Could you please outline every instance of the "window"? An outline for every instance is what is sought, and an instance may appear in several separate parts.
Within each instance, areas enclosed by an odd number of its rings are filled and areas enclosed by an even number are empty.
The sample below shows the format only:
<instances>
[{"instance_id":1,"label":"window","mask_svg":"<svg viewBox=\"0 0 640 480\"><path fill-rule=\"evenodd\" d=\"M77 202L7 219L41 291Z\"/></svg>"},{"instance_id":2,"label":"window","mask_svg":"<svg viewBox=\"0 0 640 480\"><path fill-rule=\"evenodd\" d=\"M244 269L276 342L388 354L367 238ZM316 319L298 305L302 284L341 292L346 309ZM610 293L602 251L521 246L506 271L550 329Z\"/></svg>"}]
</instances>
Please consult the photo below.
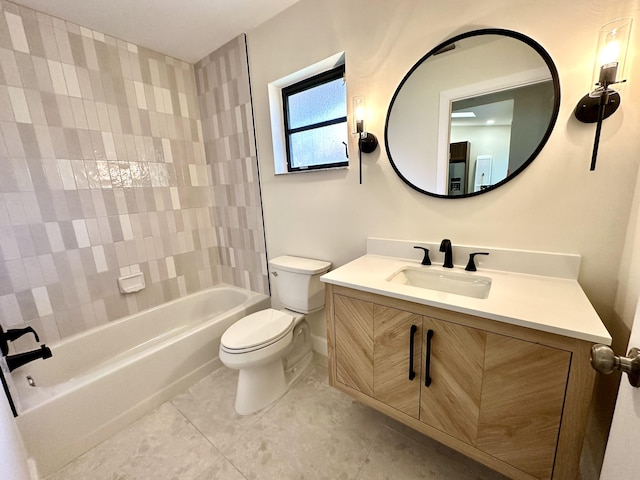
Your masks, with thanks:
<instances>
[{"instance_id":1,"label":"window","mask_svg":"<svg viewBox=\"0 0 640 480\"><path fill-rule=\"evenodd\" d=\"M288 172L348 166L346 145L348 141L346 88L344 77L345 68L344 64L338 67L282 88L282 93L284 120L284 131Z\"/></svg>"}]
</instances>

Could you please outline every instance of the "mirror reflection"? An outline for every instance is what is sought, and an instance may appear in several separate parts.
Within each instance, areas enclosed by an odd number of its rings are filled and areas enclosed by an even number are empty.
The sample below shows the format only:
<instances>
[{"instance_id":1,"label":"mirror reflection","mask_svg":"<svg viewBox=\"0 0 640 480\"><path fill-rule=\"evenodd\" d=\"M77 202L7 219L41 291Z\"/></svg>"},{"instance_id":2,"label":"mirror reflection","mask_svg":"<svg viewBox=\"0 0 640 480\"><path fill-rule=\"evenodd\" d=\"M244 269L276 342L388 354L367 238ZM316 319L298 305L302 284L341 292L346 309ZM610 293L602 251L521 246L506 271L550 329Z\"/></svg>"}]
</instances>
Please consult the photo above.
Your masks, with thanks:
<instances>
[{"instance_id":1,"label":"mirror reflection","mask_svg":"<svg viewBox=\"0 0 640 480\"><path fill-rule=\"evenodd\" d=\"M430 195L455 198L476 195L501 185L520 172L533 160L546 141L556 120L559 107L559 84L556 70L548 54L535 41L515 32L494 29L470 32L454 38L437 47L419 61L405 77L396 91L389 108L385 132L386 148L393 167L401 178L413 188Z\"/></svg>"}]
</instances>

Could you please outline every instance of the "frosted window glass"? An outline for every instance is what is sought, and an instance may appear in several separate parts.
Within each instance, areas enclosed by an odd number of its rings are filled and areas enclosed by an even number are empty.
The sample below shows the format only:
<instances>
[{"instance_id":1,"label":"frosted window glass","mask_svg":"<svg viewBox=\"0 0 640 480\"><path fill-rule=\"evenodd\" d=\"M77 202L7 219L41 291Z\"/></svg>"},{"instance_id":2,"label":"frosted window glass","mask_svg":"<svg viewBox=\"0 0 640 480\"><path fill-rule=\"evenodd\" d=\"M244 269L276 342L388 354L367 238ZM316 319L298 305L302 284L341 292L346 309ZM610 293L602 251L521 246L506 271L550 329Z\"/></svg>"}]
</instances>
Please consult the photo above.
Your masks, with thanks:
<instances>
[{"instance_id":1,"label":"frosted window glass","mask_svg":"<svg viewBox=\"0 0 640 480\"><path fill-rule=\"evenodd\" d=\"M283 88L282 92L285 111L285 133L287 145L287 159L288 171L295 171L346 166L348 162L345 145L348 140L346 90L344 79L344 65L332 69Z\"/></svg>"},{"instance_id":2,"label":"frosted window glass","mask_svg":"<svg viewBox=\"0 0 640 480\"><path fill-rule=\"evenodd\" d=\"M311 130L303 131L290 135L289 140L291 168L301 168L320 165L347 162L345 146L342 142L347 143L348 137L348 131L346 122L336 124Z\"/></svg>"},{"instance_id":3,"label":"frosted window glass","mask_svg":"<svg viewBox=\"0 0 640 480\"><path fill-rule=\"evenodd\" d=\"M346 95L346 87L343 79L340 78L304 91L288 96L289 108L289 129L295 129L301 127L339 118L347 116Z\"/></svg>"}]
</instances>

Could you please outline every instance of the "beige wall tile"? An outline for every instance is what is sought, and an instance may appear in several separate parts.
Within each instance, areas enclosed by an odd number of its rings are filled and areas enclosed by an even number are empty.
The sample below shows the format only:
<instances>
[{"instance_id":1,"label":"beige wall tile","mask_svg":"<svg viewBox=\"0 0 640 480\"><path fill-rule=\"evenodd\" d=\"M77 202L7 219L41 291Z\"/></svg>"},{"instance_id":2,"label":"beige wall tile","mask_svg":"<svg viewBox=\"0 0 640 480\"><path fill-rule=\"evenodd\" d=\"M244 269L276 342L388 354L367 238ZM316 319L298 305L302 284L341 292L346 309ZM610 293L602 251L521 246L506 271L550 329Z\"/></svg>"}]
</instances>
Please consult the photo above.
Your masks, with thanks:
<instances>
[{"instance_id":1,"label":"beige wall tile","mask_svg":"<svg viewBox=\"0 0 640 480\"><path fill-rule=\"evenodd\" d=\"M243 54L245 48L224 49L202 62L217 67L206 78L207 93L196 88L202 69L94 31L1 0L0 19L0 155L10 174L0 179L0 308L3 325L36 321L44 341L51 341L217 283L220 259L235 264L227 278L243 287L261 283L252 277L264 277L264 266L257 267L255 257L241 253L247 238L262 239L263 233L230 231L240 225L247 229L252 224L238 205L248 206L260 196L247 193L257 189L256 176L242 174L255 159L240 157L244 144L235 137L247 130L245 105L238 103L247 79L246 59L228 57ZM126 299L117 291L116 278L122 271L145 271L148 289ZM210 166L229 163L223 180L234 188L214 197L211 187L218 180ZM204 142L223 136L222 149L210 149L206 158ZM218 230L219 243L212 225L214 207L224 213ZM199 109L208 110L213 117L204 123L215 128L202 129ZM225 111L214 110L215 99L222 100ZM225 244L226 252L216 250L218 243ZM255 247L262 259L264 244ZM257 288L265 292L266 281ZM218 99L215 91L225 92Z\"/></svg>"},{"instance_id":2,"label":"beige wall tile","mask_svg":"<svg viewBox=\"0 0 640 480\"><path fill-rule=\"evenodd\" d=\"M22 18L18 15L5 11L4 13L9 33L14 50L26 53L30 53L29 47L23 25Z\"/></svg>"},{"instance_id":3,"label":"beige wall tile","mask_svg":"<svg viewBox=\"0 0 640 480\"><path fill-rule=\"evenodd\" d=\"M16 294L12 293L6 295L0 296L0 311L6 327L12 327L20 325L23 323L23 317L17 299Z\"/></svg>"}]
</instances>

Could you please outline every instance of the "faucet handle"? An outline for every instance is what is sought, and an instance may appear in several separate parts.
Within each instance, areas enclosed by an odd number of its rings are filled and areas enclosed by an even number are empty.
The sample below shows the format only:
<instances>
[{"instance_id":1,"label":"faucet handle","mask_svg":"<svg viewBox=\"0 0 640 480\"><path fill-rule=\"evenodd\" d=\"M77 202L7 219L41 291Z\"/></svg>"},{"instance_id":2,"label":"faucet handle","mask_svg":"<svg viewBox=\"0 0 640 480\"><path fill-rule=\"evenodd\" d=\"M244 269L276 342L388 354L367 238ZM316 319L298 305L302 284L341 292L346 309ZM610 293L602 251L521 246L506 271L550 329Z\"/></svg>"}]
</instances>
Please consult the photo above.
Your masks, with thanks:
<instances>
[{"instance_id":1,"label":"faucet handle","mask_svg":"<svg viewBox=\"0 0 640 480\"><path fill-rule=\"evenodd\" d=\"M466 271L477 271L476 265L475 264L474 259L476 255L489 255L489 253L487 252L474 252L469 255L469 260L467 265L465 268Z\"/></svg>"},{"instance_id":2,"label":"faucet handle","mask_svg":"<svg viewBox=\"0 0 640 480\"><path fill-rule=\"evenodd\" d=\"M423 265L431 265L431 263L429 255L429 249L425 248L426 247L414 246L415 249L420 249L424 251L424 255L423 259L421 263Z\"/></svg>"},{"instance_id":3,"label":"faucet handle","mask_svg":"<svg viewBox=\"0 0 640 480\"><path fill-rule=\"evenodd\" d=\"M32 333L34 335L36 343L40 341L38 335L35 330L31 327L27 327L20 329L10 329L5 332L5 338L9 341L14 341L24 335L28 333Z\"/></svg>"},{"instance_id":4,"label":"faucet handle","mask_svg":"<svg viewBox=\"0 0 640 480\"><path fill-rule=\"evenodd\" d=\"M8 354L8 341L14 341L27 333L31 333L34 335L36 343L40 341L37 333L32 327L28 327L20 329L9 329L5 332L0 325L0 349L4 357Z\"/></svg>"}]
</instances>

